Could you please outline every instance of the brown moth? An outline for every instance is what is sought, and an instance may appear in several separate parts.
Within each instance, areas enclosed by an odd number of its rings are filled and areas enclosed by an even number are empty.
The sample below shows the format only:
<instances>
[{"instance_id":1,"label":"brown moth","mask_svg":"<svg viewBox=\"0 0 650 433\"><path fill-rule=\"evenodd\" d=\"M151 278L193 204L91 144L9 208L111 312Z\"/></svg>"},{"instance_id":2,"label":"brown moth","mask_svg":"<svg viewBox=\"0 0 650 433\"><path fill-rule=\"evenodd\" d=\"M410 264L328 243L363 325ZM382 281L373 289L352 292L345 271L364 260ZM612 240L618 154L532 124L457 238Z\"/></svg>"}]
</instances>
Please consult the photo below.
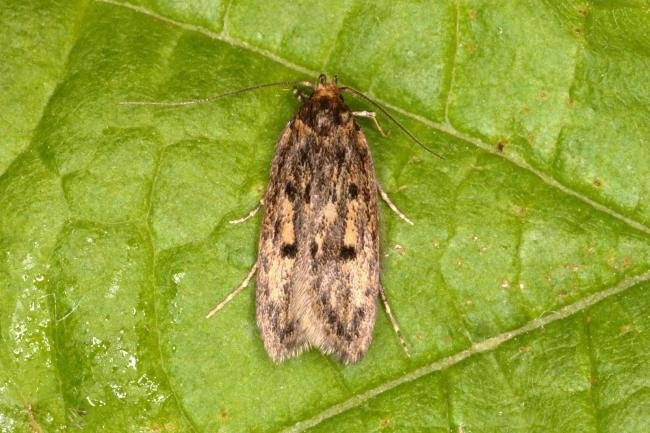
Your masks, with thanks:
<instances>
[{"instance_id":1,"label":"brown moth","mask_svg":"<svg viewBox=\"0 0 650 433\"><path fill-rule=\"evenodd\" d=\"M345 363L355 363L365 355L371 342L375 320L377 297L381 300L408 357L408 351L389 306L380 281L380 265L378 227L378 193L401 218L412 224L392 203L377 182L369 147L365 137L354 116L371 117L382 134L373 112L352 112L344 102L340 91L346 90L374 104L416 142L422 144L381 107L359 92L348 87L339 87L335 79L330 83L323 74L315 85L307 82L270 83L247 88L210 98L186 102L128 103L154 105L186 105L213 101L222 97L273 85L298 84L313 88L311 95L297 95L303 103L295 116L286 126L277 143L266 192L260 203L264 208L257 261L242 284L207 314L207 318L216 313L248 285L253 276L257 273L256 306L257 323L267 352L273 361L280 362L313 347L325 354L334 354ZM252 217L259 209L259 205L246 216L230 223L240 223Z\"/></svg>"},{"instance_id":2,"label":"brown moth","mask_svg":"<svg viewBox=\"0 0 650 433\"><path fill-rule=\"evenodd\" d=\"M327 83L323 77L308 100L302 105L294 119L287 125L277 144L264 201L265 212L260 235L257 278L257 320L267 353L276 362L297 354L310 347L315 347L325 354L334 353L345 362L356 362L365 354L371 341L380 282L377 195L377 184L368 144L351 111L344 103L336 83Z\"/></svg>"},{"instance_id":3,"label":"brown moth","mask_svg":"<svg viewBox=\"0 0 650 433\"><path fill-rule=\"evenodd\" d=\"M313 347L325 354L333 353L345 363L356 363L366 354L372 338L378 296L383 300L395 330L399 333L397 323L391 315L380 281L377 194L379 189L367 140L355 119L355 114L374 118L374 113L353 113L345 104L335 79L331 84L322 74L310 97L306 98L295 117L287 124L278 141L270 172L268 187L263 199L264 213L260 236L257 262L250 275L257 271L256 308L257 321L267 353L277 363Z\"/></svg>"}]
</instances>

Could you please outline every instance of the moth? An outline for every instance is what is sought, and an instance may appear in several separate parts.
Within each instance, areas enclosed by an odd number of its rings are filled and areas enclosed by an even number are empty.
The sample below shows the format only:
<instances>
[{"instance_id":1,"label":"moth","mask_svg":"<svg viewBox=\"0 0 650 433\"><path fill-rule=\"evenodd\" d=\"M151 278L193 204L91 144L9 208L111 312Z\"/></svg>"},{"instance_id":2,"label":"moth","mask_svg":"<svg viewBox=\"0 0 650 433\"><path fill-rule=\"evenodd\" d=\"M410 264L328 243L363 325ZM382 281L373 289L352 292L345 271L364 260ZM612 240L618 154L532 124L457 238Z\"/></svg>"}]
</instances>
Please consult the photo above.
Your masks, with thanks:
<instances>
[{"instance_id":1,"label":"moth","mask_svg":"<svg viewBox=\"0 0 650 433\"><path fill-rule=\"evenodd\" d=\"M280 362L313 347L325 354L334 354L345 363L354 363L362 359L371 343L375 321L377 298L381 301L406 354L408 350L388 303L380 279L378 195L382 197L401 218L412 224L395 206L378 184L367 140L355 117L371 117L382 134L373 112L352 112L343 100L342 91L349 91L373 103L369 98L354 89L338 86L335 76L331 82L322 74L316 83L302 82L274 83L253 87L198 101L209 102L217 98L271 85L298 84L312 88L310 96L298 91L297 96L302 103L296 115L285 127L277 143L266 191L259 205L247 215L230 223L241 223L254 216L261 206L265 209L261 226L257 261L243 282L206 316L211 317L245 288L256 274L256 310L257 322L266 351L273 361ZM378 105L380 110L394 121L391 115ZM411 134L397 122L400 128L414 139Z\"/></svg>"}]
</instances>

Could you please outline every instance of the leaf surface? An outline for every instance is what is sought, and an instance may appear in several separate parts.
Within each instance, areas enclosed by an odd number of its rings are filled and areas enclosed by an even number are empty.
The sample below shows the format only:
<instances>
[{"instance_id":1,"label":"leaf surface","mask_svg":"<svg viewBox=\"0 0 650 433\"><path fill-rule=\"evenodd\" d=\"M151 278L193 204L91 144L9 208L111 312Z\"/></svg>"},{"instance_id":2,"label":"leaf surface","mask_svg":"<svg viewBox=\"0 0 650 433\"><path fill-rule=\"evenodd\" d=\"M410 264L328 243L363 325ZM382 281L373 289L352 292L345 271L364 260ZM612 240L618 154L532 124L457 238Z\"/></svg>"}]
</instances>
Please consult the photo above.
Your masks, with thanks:
<instances>
[{"instance_id":1,"label":"leaf surface","mask_svg":"<svg viewBox=\"0 0 650 433\"><path fill-rule=\"evenodd\" d=\"M485 2L219 2L9 1L0 6L0 105L0 321L0 431L65 431L228 432L266 431L643 432L650 423L650 265L650 123L650 10L644 2ZM210 321L203 318L210 307L237 286L255 261L259 218L234 227L227 222L250 211L264 191L275 141L298 105L288 88L259 90L209 104L182 108L122 106L125 100L184 100L212 95L258 83L315 78L323 71L379 100L444 161L424 151L380 115L391 136L381 137L370 123L362 121L383 188L416 225L406 225L382 205L382 280L413 357L406 359L385 315L379 314L373 343L365 360L351 367L313 351L276 366L266 356L255 323L254 290L247 290ZM371 110L369 103L346 95L352 109Z\"/></svg>"}]
</instances>

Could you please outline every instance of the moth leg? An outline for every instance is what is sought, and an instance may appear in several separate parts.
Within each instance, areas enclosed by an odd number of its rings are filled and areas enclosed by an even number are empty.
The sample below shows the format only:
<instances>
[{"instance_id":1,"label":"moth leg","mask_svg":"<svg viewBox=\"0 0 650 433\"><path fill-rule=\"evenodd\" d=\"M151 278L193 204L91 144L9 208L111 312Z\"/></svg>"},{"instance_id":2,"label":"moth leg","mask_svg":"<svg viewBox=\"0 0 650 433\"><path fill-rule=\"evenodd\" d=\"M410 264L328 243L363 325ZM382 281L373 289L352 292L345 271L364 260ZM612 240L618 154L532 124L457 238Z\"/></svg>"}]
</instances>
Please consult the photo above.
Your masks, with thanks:
<instances>
[{"instance_id":1,"label":"moth leg","mask_svg":"<svg viewBox=\"0 0 650 433\"><path fill-rule=\"evenodd\" d=\"M377 183L377 187L381 197L387 204L393 212L395 212L398 216L398 217L406 222L411 225L415 225L414 224L406 215L402 213L390 199L386 193L379 184L380 183Z\"/></svg>"},{"instance_id":2,"label":"moth leg","mask_svg":"<svg viewBox=\"0 0 650 433\"><path fill-rule=\"evenodd\" d=\"M229 221L230 224L239 224L244 222L256 215L260 208L264 203L262 198L255 208L246 215L244 217L237 219Z\"/></svg>"},{"instance_id":3,"label":"moth leg","mask_svg":"<svg viewBox=\"0 0 650 433\"><path fill-rule=\"evenodd\" d=\"M368 118L372 119L376 127L380 133L383 137L387 137L388 135L381 127L377 120L375 112L367 111L354 111L356 112L352 112L352 115L357 117L361 117Z\"/></svg>"},{"instance_id":4,"label":"moth leg","mask_svg":"<svg viewBox=\"0 0 650 433\"><path fill-rule=\"evenodd\" d=\"M379 292L380 298L384 306L386 313L388 316L394 330L407 357L411 359L411 356L406 343L403 338L398 324L395 318L392 313L385 293L382 285L380 283L379 288Z\"/></svg>"},{"instance_id":5,"label":"moth leg","mask_svg":"<svg viewBox=\"0 0 650 433\"><path fill-rule=\"evenodd\" d=\"M250 281L257 271L258 265L257 260L246 277L238 287L234 290L222 301L218 304L211 310L210 310L206 316L206 319L211 317L215 314L234 298L237 295L244 289L247 287Z\"/></svg>"}]
</instances>

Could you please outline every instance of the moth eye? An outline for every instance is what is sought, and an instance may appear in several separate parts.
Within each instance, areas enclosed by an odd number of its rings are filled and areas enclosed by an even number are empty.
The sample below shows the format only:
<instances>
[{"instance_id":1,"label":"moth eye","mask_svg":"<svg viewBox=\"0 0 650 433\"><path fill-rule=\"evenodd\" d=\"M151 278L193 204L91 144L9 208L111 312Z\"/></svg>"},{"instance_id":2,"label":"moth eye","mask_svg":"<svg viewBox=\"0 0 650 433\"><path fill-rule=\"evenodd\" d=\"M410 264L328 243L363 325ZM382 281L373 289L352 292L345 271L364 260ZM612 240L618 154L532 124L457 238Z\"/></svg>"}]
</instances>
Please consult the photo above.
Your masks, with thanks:
<instances>
[{"instance_id":1,"label":"moth eye","mask_svg":"<svg viewBox=\"0 0 650 433\"><path fill-rule=\"evenodd\" d=\"M340 100L341 100L343 103L344 99L342 95L339 95Z\"/></svg>"}]
</instances>

